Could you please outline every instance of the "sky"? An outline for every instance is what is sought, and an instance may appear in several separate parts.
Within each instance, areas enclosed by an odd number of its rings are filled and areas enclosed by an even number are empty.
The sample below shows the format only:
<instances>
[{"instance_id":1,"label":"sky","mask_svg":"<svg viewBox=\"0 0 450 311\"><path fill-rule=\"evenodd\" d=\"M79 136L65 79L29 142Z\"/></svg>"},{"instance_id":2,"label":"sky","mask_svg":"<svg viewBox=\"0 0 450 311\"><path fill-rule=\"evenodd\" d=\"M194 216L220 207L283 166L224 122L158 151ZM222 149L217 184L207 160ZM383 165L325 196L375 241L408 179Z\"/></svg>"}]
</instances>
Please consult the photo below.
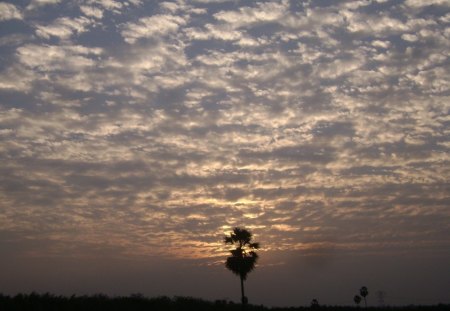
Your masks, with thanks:
<instances>
[{"instance_id":1,"label":"sky","mask_svg":"<svg viewBox=\"0 0 450 311\"><path fill-rule=\"evenodd\" d=\"M178 0L174 1L114 0L21 0L0 2L0 292L7 294L36 291L68 295L102 293L113 295L144 294L240 300L239 279L223 267L229 249L222 240L235 226L249 229L260 244L258 267L247 277L246 288L250 303L278 306L308 305L314 297L322 304L351 305L361 285L369 287L368 305L449 303L450 263L450 2L446 0L312 0L298 1Z\"/></svg>"}]
</instances>

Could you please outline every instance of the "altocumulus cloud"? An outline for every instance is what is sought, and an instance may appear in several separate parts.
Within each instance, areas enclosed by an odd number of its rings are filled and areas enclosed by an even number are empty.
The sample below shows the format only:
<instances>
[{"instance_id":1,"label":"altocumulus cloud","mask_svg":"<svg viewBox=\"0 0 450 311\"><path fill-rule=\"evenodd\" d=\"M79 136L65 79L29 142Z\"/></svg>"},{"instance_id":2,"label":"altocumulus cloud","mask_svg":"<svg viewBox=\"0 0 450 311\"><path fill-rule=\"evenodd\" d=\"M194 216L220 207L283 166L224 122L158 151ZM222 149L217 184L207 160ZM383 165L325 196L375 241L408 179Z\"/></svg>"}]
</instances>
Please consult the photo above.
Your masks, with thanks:
<instances>
[{"instance_id":1,"label":"altocumulus cloud","mask_svg":"<svg viewBox=\"0 0 450 311\"><path fill-rule=\"evenodd\" d=\"M449 1L389 0L357 1L184 1L164 2L93 0L66 1L34 0L29 3L0 3L1 42L0 103L0 244L7 246L15 243L20 246L7 250L9 256L85 256L94 250L108 249L115 257L174 256L181 258L207 258L213 262L225 254L219 239L234 226L248 226L263 241L264 251L297 250L307 254L329 249L345 252L406 252L419 248L436 257L449 247L449 208L450 10Z\"/></svg>"}]
</instances>

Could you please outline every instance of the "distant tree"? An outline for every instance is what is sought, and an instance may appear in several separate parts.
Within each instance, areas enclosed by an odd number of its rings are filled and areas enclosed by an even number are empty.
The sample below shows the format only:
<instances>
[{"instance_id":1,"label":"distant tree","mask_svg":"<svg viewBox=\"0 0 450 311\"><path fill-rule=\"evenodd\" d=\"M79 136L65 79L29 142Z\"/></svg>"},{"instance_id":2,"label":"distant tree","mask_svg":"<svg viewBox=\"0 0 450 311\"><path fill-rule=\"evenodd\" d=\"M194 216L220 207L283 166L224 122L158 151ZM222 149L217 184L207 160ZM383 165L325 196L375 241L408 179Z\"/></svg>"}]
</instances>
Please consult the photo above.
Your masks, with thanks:
<instances>
[{"instance_id":1,"label":"distant tree","mask_svg":"<svg viewBox=\"0 0 450 311\"><path fill-rule=\"evenodd\" d=\"M386 292L381 290L377 291L376 293L378 300L379 307L380 306L384 306L385 302Z\"/></svg>"},{"instance_id":2,"label":"distant tree","mask_svg":"<svg viewBox=\"0 0 450 311\"><path fill-rule=\"evenodd\" d=\"M367 288L368 287L365 286L361 287L360 291L360 295L364 298L365 306L367 309L367 304L366 297L369 293Z\"/></svg>"},{"instance_id":3,"label":"distant tree","mask_svg":"<svg viewBox=\"0 0 450 311\"><path fill-rule=\"evenodd\" d=\"M254 250L259 249L259 243L253 242L252 244L252 234L247 230L236 227L230 235L224 237L225 244L236 245L235 249L230 250L231 256L227 258L225 265L229 270L240 277L241 291L241 301L244 306L249 302L244 291L244 280L246 280L247 276L255 267L258 256Z\"/></svg>"},{"instance_id":4,"label":"distant tree","mask_svg":"<svg viewBox=\"0 0 450 311\"><path fill-rule=\"evenodd\" d=\"M311 302L311 308L319 308L319 303L317 299L313 299Z\"/></svg>"},{"instance_id":5,"label":"distant tree","mask_svg":"<svg viewBox=\"0 0 450 311\"><path fill-rule=\"evenodd\" d=\"M359 295L355 295L353 300L354 300L355 303L358 307L361 301L361 297Z\"/></svg>"}]
</instances>

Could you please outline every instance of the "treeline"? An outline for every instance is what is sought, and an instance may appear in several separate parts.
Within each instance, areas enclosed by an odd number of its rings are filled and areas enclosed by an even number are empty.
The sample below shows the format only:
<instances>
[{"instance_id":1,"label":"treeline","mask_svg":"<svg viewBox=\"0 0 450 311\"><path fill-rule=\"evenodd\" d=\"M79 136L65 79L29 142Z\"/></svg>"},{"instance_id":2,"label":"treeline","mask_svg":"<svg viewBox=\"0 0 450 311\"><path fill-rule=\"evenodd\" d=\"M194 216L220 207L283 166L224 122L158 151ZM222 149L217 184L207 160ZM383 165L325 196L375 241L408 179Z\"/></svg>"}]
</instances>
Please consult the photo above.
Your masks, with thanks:
<instances>
[{"instance_id":1,"label":"treeline","mask_svg":"<svg viewBox=\"0 0 450 311\"><path fill-rule=\"evenodd\" d=\"M0 310L11 311L76 311L80 310L87 311L93 310L98 311L106 310L110 311L121 310L125 310L136 311L140 310L151 311L186 311L190 310L203 311L235 311L242 310L242 305L226 300L217 300L213 302L190 297L177 297L171 298L163 296L162 297L148 298L138 294L121 297L111 297L101 294L89 296L79 296L73 295L69 297L63 296L58 296L47 293L43 294L32 293L30 294L20 294L13 296L9 296L0 294ZM245 307L245 311L285 311L318 310L336 311L353 310L365 310L365 308L333 306L298 307L282 308L271 308L250 304ZM428 306L380 307L370 307L366 310L377 310L381 311L385 310L398 311L408 310L425 311L450 311L450 305L442 305Z\"/></svg>"}]
</instances>

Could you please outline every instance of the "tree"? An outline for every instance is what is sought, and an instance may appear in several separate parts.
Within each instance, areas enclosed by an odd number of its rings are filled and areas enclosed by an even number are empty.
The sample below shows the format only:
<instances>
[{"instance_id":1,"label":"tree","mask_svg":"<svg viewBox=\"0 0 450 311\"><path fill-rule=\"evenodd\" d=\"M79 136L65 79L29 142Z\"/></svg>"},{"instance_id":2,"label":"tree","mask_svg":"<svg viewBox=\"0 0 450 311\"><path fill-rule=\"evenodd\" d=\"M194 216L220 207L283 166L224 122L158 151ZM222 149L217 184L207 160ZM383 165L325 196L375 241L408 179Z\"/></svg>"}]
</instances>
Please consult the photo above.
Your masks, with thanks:
<instances>
[{"instance_id":1,"label":"tree","mask_svg":"<svg viewBox=\"0 0 450 311\"><path fill-rule=\"evenodd\" d=\"M368 294L369 293L368 290L366 286L362 286L364 287L361 287L360 291L360 295L364 298L365 306L367 309L367 304L366 297Z\"/></svg>"},{"instance_id":2,"label":"tree","mask_svg":"<svg viewBox=\"0 0 450 311\"><path fill-rule=\"evenodd\" d=\"M358 307L361 301L361 297L359 295L355 295L353 300L354 300L355 303Z\"/></svg>"},{"instance_id":3,"label":"tree","mask_svg":"<svg viewBox=\"0 0 450 311\"><path fill-rule=\"evenodd\" d=\"M385 302L384 300L386 296L386 292L385 292L381 290L380 290L376 292L378 300L379 307L380 306L384 306Z\"/></svg>"},{"instance_id":4,"label":"tree","mask_svg":"<svg viewBox=\"0 0 450 311\"><path fill-rule=\"evenodd\" d=\"M248 230L235 227L230 235L224 237L225 244L237 245L235 249L230 250L231 256L227 258L225 265L229 270L240 277L241 291L241 301L244 306L248 301L244 291L244 281L246 280L248 273L252 271L255 267L258 256L254 250L259 249L259 243L252 243L252 235Z\"/></svg>"},{"instance_id":5,"label":"tree","mask_svg":"<svg viewBox=\"0 0 450 311\"><path fill-rule=\"evenodd\" d=\"M319 303L317 299L313 299L311 302L311 308L315 309L319 308Z\"/></svg>"}]
</instances>

